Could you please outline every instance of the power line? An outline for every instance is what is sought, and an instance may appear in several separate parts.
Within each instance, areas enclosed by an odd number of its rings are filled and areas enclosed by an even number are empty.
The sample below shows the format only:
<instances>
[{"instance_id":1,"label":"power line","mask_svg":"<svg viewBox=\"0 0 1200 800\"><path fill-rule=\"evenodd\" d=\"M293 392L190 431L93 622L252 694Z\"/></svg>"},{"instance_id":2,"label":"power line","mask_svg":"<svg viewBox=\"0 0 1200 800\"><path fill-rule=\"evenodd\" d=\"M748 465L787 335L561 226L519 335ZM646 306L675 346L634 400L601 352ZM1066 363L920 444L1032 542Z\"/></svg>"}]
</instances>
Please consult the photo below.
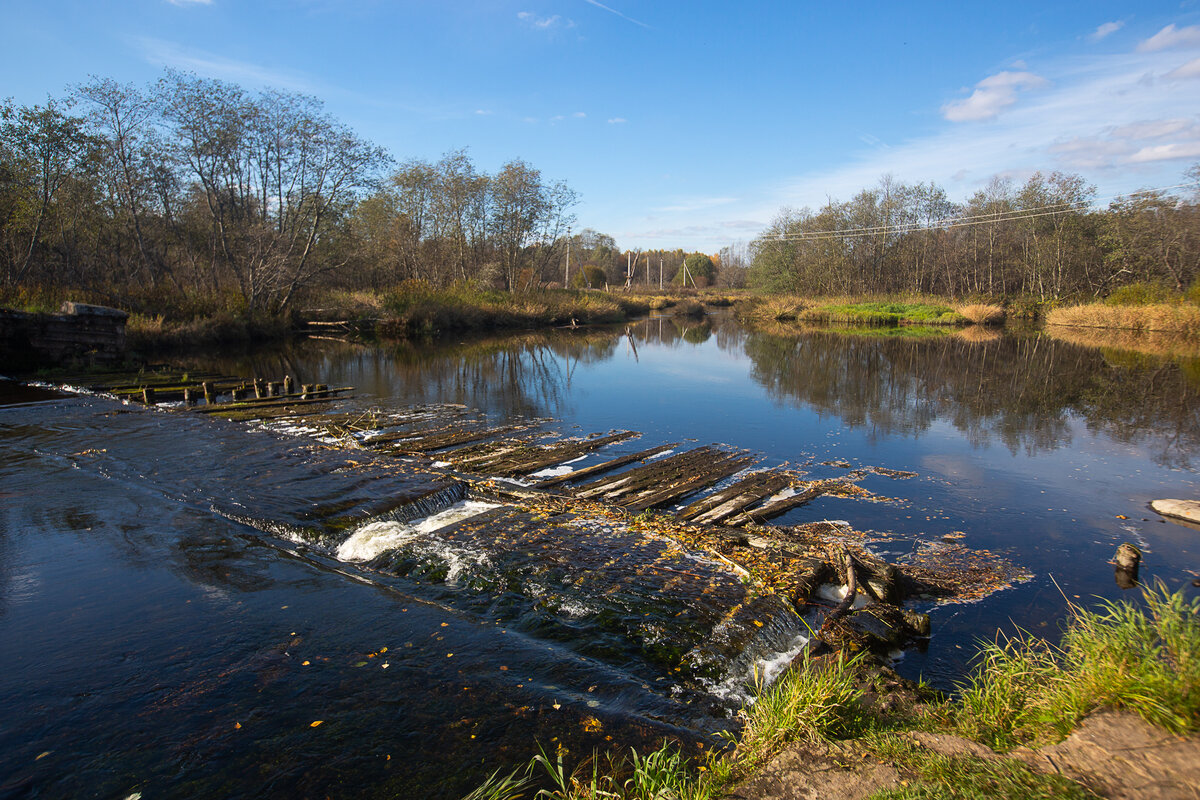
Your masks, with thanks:
<instances>
[{"instance_id":1,"label":"power line","mask_svg":"<svg viewBox=\"0 0 1200 800\"><path fill-rule=\"evenodd\" d=\"M860 237L892 233L896 234L935 229L945 229L1028 219L1086 210L1104 201L1133 197L1200 185L1200 180L1186 183L1097 198L1090 201L1072 201L1028 208L949 217L933 220L838 229L831 231L811 231L758 237L763 241L814 241Z\"/></svg>"}]
</instances>

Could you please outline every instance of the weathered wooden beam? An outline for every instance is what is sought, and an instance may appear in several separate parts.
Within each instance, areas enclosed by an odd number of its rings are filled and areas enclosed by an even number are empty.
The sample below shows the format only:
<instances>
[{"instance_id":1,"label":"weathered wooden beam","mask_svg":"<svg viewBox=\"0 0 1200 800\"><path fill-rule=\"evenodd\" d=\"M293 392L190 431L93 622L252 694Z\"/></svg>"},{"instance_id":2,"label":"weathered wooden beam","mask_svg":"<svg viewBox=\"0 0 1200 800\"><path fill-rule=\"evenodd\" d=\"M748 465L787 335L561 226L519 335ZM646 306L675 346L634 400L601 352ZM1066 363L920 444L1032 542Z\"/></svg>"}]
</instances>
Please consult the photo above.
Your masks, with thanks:
<instances>
[{"instance_id":1,"label":"weathered wooden beam","mask_svg":"<svg viewBox=\"0 0 1200 800\"><path fill-rule=\"evenodd\" d=\"M536 447L522 456L515 456L504 460L492 467L498 475L526 475L588 453L608 445L629 439L641 435L632 431L623 431L618 433L578 440L565 440L546 447Z\"/></svg>"},{"instance_id":2,"label":"weathered wooden beam","mask_svg":"<svg viewBox=\"0 0 1200 800\"><path fill-rule=\"evenodd\" d=\"M738 472L756 461L753 456L734 456L722 461L705 471L672 484L656 491L644 492L631 499L620 503L624 507L631 511L639 511L658 506L690 494Z\"/></svg>"},{"instance_id":3,"label":"weathered wooden beam","mask_svg":"<svg viewBox=\"0 0 1200 800\"><path fill-rule=\"evenodd\" d=\"M751 522L764 522L779 516L794 508L801 506L844 483L845 482L837 480L819 482L792 496L769 502L758 508L744 512L726 520L725 524L732 526L738 526L747 524Z\"/></svg>"},{"instance_id":4,"label":"weathered wooden beam","mask_svg":"<svg viewBox=\"0 0 1200 800\"><path fill-rule=\"evenodd\" d=\"M714 493L691 504L677 513L678 517L685 520L695 520L705 523L715 523L787 487L792 479L783 473L767 471L752 474L723 490Z\"/></svg>"},{"instance_id":5,"label":"weathered wooden beam","mask_svg":"<svg viewBox=\"0 0 1200 800\"><path fill-rule=\"evenodd\" d=\"M601 463L567 473L563 475L552 477L535 484L534 488L543 490L564 483L578 481L605 473L630 463L641 461L673 448L677 444L667 444L623 456Z\"/></svg>"}]
</instances>

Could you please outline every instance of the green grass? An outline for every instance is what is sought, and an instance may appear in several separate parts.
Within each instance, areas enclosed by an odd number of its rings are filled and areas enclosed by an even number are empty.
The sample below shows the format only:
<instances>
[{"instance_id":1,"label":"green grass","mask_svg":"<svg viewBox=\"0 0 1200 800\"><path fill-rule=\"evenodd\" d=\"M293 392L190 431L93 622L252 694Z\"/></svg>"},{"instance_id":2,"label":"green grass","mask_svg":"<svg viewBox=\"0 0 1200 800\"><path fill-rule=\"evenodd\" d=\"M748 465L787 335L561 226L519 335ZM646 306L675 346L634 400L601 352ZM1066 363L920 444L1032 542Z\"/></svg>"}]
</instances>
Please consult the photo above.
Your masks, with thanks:
<instances>
[{"instance_id":1,"label":"green grass","mask_svg":"<svg viewBox=\"0 0 1200 800\"><path fill-rule=\"evenodd\" d=\"M988 643L982 650L975 674L966 684L951 720L959 732L1001 751L1022 744L1040 744L1064 738L1083 716L1099 707L1129 708L1151 723L1178 734L1200 729L1200 599L1187 601L1181 592L1172 594L1160 585L1144 590L1144 608L1130 603L1105 601L1096 612L1075 608L1059 647L1030 636Z\"/></svg>"},{"instance_id":2,"label":"green grass","mask_svg":"<svg viewBox=\"0 0 1200 800\"><path fill-rule=\"evenodd\" d=\"M948 306L930 303L900 302L857 302L814 306L801 313L800 318L813 322L836 323L881 326L891 326L903 324L952 325L962 324L966 321L963 316Z\"/></svg>"}]
</instances>

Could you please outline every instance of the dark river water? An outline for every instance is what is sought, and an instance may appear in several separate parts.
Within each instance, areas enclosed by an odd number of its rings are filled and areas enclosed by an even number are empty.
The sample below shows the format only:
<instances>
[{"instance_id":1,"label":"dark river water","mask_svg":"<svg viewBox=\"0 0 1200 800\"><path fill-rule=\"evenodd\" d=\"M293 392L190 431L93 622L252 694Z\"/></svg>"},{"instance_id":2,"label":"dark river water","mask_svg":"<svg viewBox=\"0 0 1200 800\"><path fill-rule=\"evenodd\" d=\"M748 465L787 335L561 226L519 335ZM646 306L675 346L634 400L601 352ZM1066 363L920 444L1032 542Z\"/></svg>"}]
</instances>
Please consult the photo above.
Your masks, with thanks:
<instances>
[{"instance_id":1,"label":"dark river water","mask_svg":"<svg viewBox=\"0 0 1200 800\"><path fill-rule=\"evenodd\" d=\"M543 550L512 553L501 542L469 548L462 537L425 537L428 559L410 552L387 568L337 556L347 518L371 519L381 503L429 494L431 483L366 452L322 449L303 431L143 410L108 398L0 383L0 797L459 797L497 767L524 763L540 744L583 755L675 738L695 752L711 746L740 699L737 681L684 682L622 625L592 625L619 603L646 603L645 615L703 615L721 591L720 567L688 552L668 554L709 587L703 594L629 579L616 591L590 567L592 589L552 603L526 587L483 580L490 571L582 582L569 561L613 556L613 531L540 532ZM893 559L948 535L1016 561L1033 579L974 603L934 606L929 647L900 657L897 670L947 689L962 676L979 639L1019 627L1054 639L1067 603L1136 596L1117 587L1108 560L1120 542L1135 542L1144 552L1143 578L1190 592L1200 566L1200 530L1164 521L1147 508L1151 499L1200 495L1200 360L1193 351L1161 356L1068 343L1037 332L919 338L747 330L725 315L698 322L656 317L623 327L371 347L315 339L251 354L175 359L183 366L357 387L351 406L384 410L434 403L460 403L500 422L542 420L543 427L572 435L627 428L643 433L573 467L666 443L724 443L822 479L869 466L916 472L906 480L873 473L860 482L883 502L826 496L788 513L777 525L831 519L874 533L876 551ZM619 542L643 560L668 558L661 541L623 538ZM779 630L749 660L769 661L796 642Z\"/></svg>"}]
</instances>

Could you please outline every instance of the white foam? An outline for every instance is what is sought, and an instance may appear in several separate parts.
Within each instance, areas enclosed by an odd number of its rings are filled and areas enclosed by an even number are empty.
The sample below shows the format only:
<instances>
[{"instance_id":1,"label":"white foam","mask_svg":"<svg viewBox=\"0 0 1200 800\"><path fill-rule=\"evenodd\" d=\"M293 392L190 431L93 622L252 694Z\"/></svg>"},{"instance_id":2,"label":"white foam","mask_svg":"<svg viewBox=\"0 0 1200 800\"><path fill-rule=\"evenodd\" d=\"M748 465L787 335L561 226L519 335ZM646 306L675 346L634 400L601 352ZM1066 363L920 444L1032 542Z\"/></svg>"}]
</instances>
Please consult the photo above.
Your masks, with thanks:
<instances>
[{"instance_id":1,"label":"white foam","mask_svg":"<svg viewBox=\"0 0 1200 800\"><path fill-rule=\"evenodd\" d=\"M367 561L389 550L395 549L414 539L418 539L437 529L477 515L498 505L479 501L462 501L430 516L406 523L391 521L368 523L359 527L337 548L336 555L340 561ZM456 565L451 562L451 574L457 574Z\"/></svg>"},{"instance_id":2,"label":"white foam","mask_svg":"<svg viewBox=\"0 0 1200 800\"><path fill-rule=\"evenodd\" d=\"M673 454L675 452L674 449L669 449L662 452L649 457L644 461L651 461L666 457Z\"/></svg>"},{"instance_id":3,"label":"white foam","mask_svg":"<svg viewBox=\"0 0 1200 800\"><path fill-rule=\"evenodd\" d=\"M817 589L817 596L829 602L840 603L846 596L848 589L848 585L824 584ZM865 607L869 602L869 598L864 594L858 593L855 598L851 607L855 610Z\"/></svg>"}]
</instances>

